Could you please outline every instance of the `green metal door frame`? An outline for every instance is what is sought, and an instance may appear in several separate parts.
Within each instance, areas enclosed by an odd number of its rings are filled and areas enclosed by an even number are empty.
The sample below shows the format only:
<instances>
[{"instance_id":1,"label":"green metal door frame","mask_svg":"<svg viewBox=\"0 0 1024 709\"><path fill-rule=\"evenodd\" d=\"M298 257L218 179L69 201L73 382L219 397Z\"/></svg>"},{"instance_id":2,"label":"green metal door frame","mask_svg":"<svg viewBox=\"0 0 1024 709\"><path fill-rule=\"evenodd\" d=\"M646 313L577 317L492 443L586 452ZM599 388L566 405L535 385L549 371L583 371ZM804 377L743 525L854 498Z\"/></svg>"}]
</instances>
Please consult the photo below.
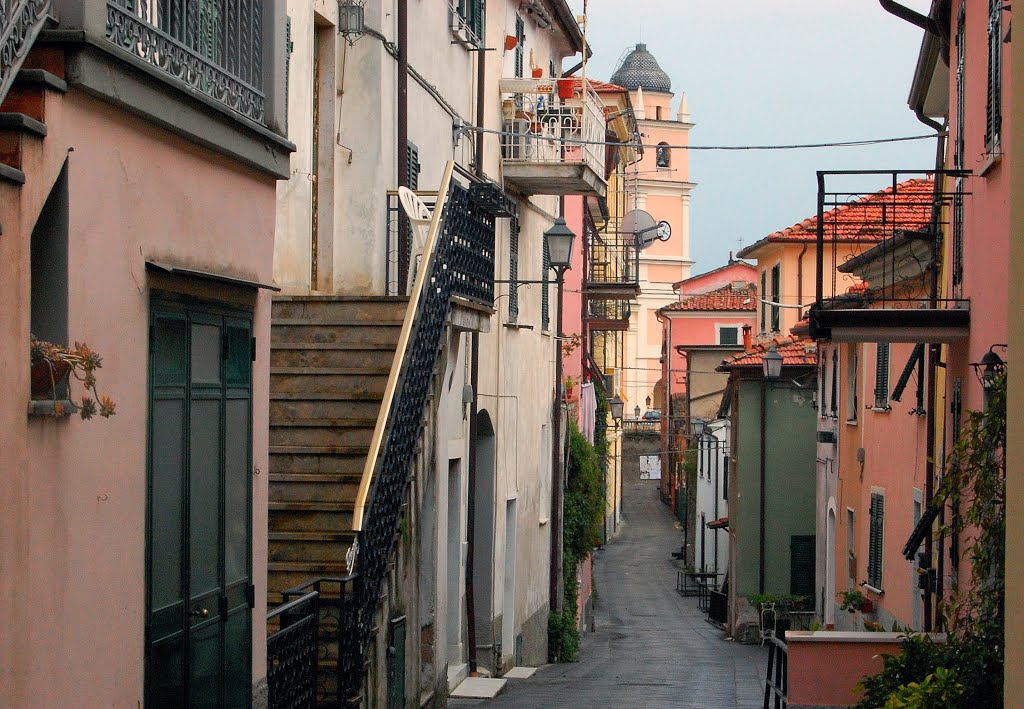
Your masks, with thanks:
<instances>
[{"instance_id":1,"label":"green metal door frame","mask_svg":"<svg viewBox=\"0 0 1024 709\"><path fill-rule=\"evenodd\" d=\"M183 298L153 294L150 307L147 457L145 628L145 706L178 706L247 707L251 704L252 564L252 310ZM196 597L191 587L196 569L192 559L195 543L209 545L211 532L216 536L215 567L214 587ZM216 520L203 537L192 536L193 525L210 522L210 511L193 519L198 501L191 498L194 486L206 484L204 501L216 494ZM216 425L209 416L194 441L193 416L204 402L216 402ZM216 446L215 460L194 461L195 446ZM217 480L194 478L195 465L212 464ZM215 690L193 678L205 668L208 681L212 656ZM206 348L195 349L202 328L217 328L216 334L206 329ZM205 666L195 654L205 638L208 653ZM175 601L154 609L156 596Z\"/></svg>"}]
</instances>

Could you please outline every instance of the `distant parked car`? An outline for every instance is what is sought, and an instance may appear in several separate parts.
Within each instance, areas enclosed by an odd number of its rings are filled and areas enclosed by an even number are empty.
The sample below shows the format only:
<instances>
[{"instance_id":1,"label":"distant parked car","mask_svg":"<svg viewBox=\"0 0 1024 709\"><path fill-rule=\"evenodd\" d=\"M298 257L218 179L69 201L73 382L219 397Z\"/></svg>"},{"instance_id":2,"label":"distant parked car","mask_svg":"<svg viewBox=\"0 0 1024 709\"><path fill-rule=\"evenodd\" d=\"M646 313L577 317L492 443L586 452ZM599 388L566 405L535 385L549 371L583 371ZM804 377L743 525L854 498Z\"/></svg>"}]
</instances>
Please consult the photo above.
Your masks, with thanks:
<instances>
[{"instance_id":1,"label":"distant parked car","mask_svg":"<svg viewBox=\"0 0 1024 709\"><path fill-rule=\"evenodd\" d=\"M649 410L644 413L642 417L643 420L649 420L656 421L660 420L661 416L661 412L657 410Z\"/></svg>"}]
</instances>

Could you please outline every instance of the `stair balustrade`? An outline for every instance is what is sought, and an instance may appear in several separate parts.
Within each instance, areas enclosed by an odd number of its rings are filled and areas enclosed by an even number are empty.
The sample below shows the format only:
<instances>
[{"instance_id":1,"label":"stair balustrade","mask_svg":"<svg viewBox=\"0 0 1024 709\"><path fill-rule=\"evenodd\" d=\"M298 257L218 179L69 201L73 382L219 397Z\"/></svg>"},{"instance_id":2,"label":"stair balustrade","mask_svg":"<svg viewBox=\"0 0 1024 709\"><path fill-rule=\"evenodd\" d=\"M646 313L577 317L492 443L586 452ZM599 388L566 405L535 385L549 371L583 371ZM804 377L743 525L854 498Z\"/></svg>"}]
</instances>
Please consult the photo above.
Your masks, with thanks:
<instances>
[{"instance_id":1,"label":"stair balustrade","mask_svg":"<svg viewBox=\"0 0 1024 709\"><path fill-rule=\"evenodd\" d=\"M12 2L0 2L0 104L5 99L13 81L46 21L52 0L16 0Z\"/></svg>"}]
</instances>

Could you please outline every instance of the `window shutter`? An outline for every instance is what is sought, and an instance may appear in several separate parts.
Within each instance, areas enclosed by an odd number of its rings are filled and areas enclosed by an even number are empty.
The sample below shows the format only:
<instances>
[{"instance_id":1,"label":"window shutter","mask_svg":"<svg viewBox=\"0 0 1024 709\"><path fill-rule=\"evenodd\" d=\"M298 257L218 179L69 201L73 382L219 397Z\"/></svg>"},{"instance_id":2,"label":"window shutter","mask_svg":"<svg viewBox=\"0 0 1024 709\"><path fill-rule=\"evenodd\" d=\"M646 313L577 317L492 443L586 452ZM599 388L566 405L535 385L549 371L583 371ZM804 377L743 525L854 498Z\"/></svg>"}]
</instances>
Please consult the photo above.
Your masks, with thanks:
<instances>
[{"instance_id":1,"label":"window shutter","mask_svg":"<svg viewBox=\"0 0 1024 709\"><path fill-rule=\"evenodd\" d=\"M953 145L953 167L958 170L964 168L965 100L965 55L966 51L965 10L965 2L961 4L957 22L956 44L957 52L956 75L955 121L956 139ZM964 179L958 176L955 180L955 188L952 207L952 249L953 253L952 284L958 293L962 283L963 269L963 236L964 202L963 195Z\"/></svg>"},{"instance_id":2,"label":"window shutter","mask_svg":"<svg viewBox=\"0 0 1024 709\"><path fill-rule=\"evenodd\" d=\"M509 315L510 321L515 322L518 320L519 312L518 289L516 281L518 280L519 240L520 230L520 223L518 217L512 217L510 225L510 248L509 279L511 282L509 285Z\"/></svg>"},{"instance_id":3,"label":"window shutter","mask_svg":"<svg viewBox=\"0 0 1024 709\"><path fill-rule=\"evenodd\" d=\"M872 493L870 505L870 532L869 547L868 584L877 589L882 589L882 566L884 519L884 495Z\"/></svg>"},{"instance_id":4,"label":"window shutter","mask_svg":"<svg viewBox=\"0 0 1024 709\"><path fill-rule=\"evenodd\" d=\"M819 380L820 388L818 406L821 419L827 417L827 407L826 394L827 378L826 363L824 359L822 359L819 369Z\"/></svg>"},{"instance_id":5,"label":"window shutter","mask_svg":"<svg viewBox=\"0 0 1024 709\"><path fill-rule=\"evenodd\" d=\"M542 247L541 302L541 329L547 331L550 327L550 298L549 289L550 255L547 240L544 238Z\"/></svg>"},{"instance_id":6,"label":"window shutter","mask_svg":"<svg viewBox=\"0 0 1024 709\"><path fill-rule=\"evenodd\" d=\"M791 579L790 594L795 595L813 597L815 593L815 536L811 535L791 536Z\"/></svg>"},{"instance_id":7,"label":"window shutter","mask_svg":"<svg viewBox=\"0 0 1024 709\"><path fill-rule=\"evenodd\" d=\"M900 401L904 392L917 365L919 359L923 358L924 354L924 345L919 343L915 347L902 372L893 390L891 399L895 401Z\"/></svg>"},{"instance_id":8,"label":"window shutter","mask_svg":"<svg viewBox=\"0 0 1024 709\"><path fill-rule=\"evenodd\" d=\"M730 459L727 454L722 460L723 474L722 473L723 495L723 499L728 501L729 497L729 481Z\"/></svg>"},{"instance_id":9,"label":"window shutter","mask_svg":"<svg viewBox=\"0 0 1024 709\"><path fill-rule=\"evenodd\" d=\"M485 30L486 25L485 20L485 0L472 0L472 12L470 28L480 46L484 46Z\"/></svg>"},{"instance_id":10,"label":"window shutter","mask_svg":"<svg viewBox=\"0 0 1024 709\"><path fill-rule=\"evenodd\" d=\"M525 24L523 18L517 14L516 17L516 31L517 43L515 49L514 59L515 63L515 78L523 78L524 67L525 39L526 39L525 30Z\"/></svg>"},{"instance_id":11,"label":"window shutter","mask_svg":"<svg viewBox=\"0 0 1024 709\"><path fill-rule=\"evenodd\" d=\"M767 330L766 326L767 322L767 304L761 301L760 308L760 329L761 333L765 333ZM767 285L767 272L763 271L761 274L761 287L760 292L764 299L764 294L768 294Z\"/></svg>"},{"instance_id":12,"label":"window shutter","mask_svg":"<svg viewBox=\"0 0 1024 709\"><path fill-rule=\"evenodd\" d=\"M838 348L833 351L831 390L831 398L830 407L832 416L837 418L838 412L838 390L839 368L839 357Z\"/></svg>"},{"instance_id":13,"label":"window shutter","mask_svg":"<svg viewBox=\"0 0 1024 709\"><path fill-rule=\"evenodd\" d=\"M994 153L998 147L1001 127L1001 111L1002 47L1002 14L1003 0L989 0L988 35L988 73L986 127L985 140L986 150Z\"/></svg>"},{"instance_id":14,"label":"window shutter","mask_svg":"<svg viewBox=\"0 0 1024 709\"><path fill-rule=\"evenodd\" d=\"M780 265L775 265L772 269L772 290L771 323L773 332L778 332L781 326L780 319L781 310L779 305L781 297L781 282Z\"/></svg>"},{"instance_id":15,"label":"window shutter","mask_svg":"<svg viewBox=\"0 0 1024 709\"><path fill-rule=\"evenodd\" d=\"M412 190L418 190L418 180L420 172L420 163L418 155L418 148L413 142L407 142L408 187Z\"/></svg>"},{"instance_id":16,"label":"window shutter","mask_svg":"<svg viewBox=\"0 0 1024 709\"><path fill-rule=\"evenodd\" d=\"M882 409L888 408L889 396L889 388L890 348L889 343L877 343L875 394L875 408Z\"/></svg>"}]
</instances>

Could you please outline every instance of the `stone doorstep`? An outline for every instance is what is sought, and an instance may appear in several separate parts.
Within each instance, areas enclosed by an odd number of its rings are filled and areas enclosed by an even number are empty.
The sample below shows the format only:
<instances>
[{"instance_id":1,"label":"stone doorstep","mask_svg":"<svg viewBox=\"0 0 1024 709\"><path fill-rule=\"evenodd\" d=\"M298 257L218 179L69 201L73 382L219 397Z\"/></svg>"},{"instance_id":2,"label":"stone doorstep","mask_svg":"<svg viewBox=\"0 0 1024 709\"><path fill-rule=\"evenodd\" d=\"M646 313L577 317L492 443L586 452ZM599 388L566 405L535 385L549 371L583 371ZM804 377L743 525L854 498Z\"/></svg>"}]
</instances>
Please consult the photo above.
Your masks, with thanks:
<instances>
[{"instance_id":1,"label":"stone doorstep","mask_svg":"<svg viewBox=\"0 0 1024 709\"><path fill-rule=\"evenodd\" d=\"M477 677L468 677L451 693L450 697L461 698L469 698L488 699L496 697L502 690L507 682L503 679L496 679Z\"/></svg>"},{"instance_id":2,"label":"stone doorstep","mask_svg":"<svg viewBox=\"0 0 1024 709\"><path fill-rule=\"evenodd\" d=\"M503 679L528 679L534 675L538 668L532 667L513 667L503 675Z\"/></svg>"}]
</instances>

